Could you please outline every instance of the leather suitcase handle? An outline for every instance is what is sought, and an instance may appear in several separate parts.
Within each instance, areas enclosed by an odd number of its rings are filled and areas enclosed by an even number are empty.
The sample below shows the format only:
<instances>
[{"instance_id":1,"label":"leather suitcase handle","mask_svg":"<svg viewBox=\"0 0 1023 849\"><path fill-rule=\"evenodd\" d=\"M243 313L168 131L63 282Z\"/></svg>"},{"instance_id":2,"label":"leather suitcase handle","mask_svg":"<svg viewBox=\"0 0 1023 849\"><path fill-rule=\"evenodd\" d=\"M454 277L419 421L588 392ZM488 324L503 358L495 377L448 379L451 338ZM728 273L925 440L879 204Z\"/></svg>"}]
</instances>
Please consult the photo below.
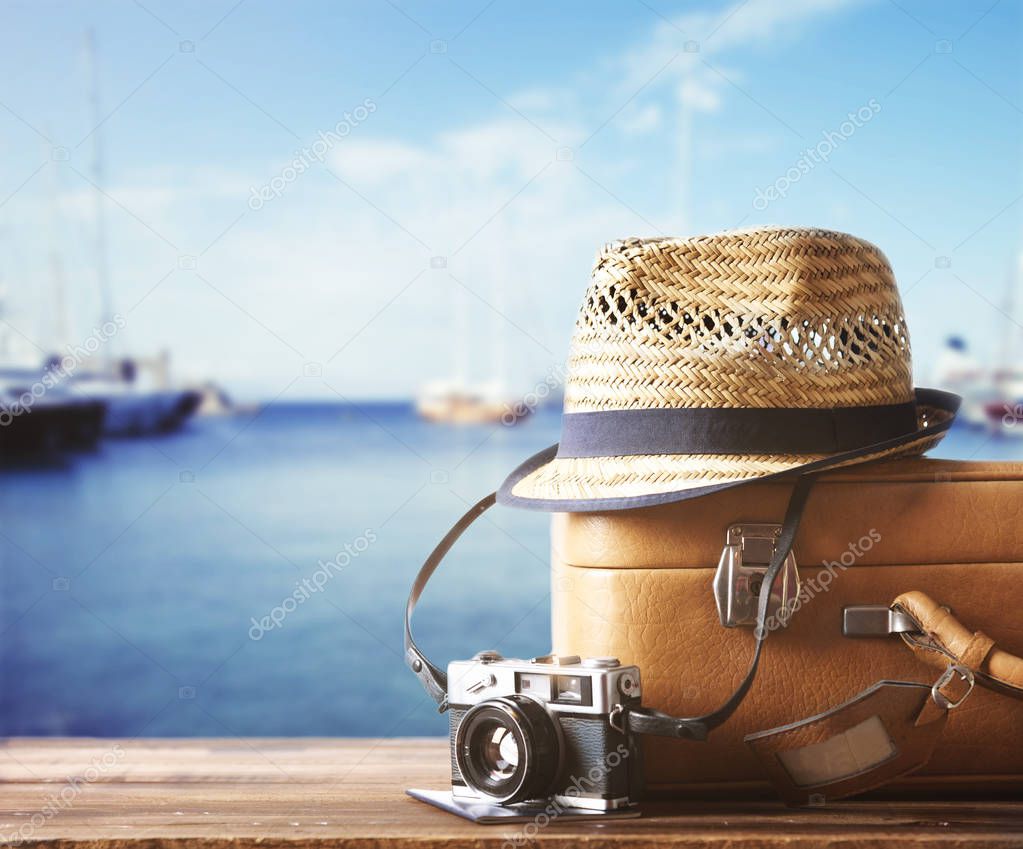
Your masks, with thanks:
<instances>
[{"instance_id":1,"label":"leather suitcase handle","mask_svg":"<svg viewBox=\"0 0 1023 849\"><path fill-rule=\"evenodd\" d=\"M946 667L952 662L969 668L976 675L979 682L1010 695L1023 699L1023 659L995 645L995 641L980 631L971 631L956 618L949 608L941 605L921 591L910 591L897 597L893 606L901 608L915 620L928 639L922 641L912 634L902 635L905 641L921 659L933 666Z\"/></svg>"}]
</instances>

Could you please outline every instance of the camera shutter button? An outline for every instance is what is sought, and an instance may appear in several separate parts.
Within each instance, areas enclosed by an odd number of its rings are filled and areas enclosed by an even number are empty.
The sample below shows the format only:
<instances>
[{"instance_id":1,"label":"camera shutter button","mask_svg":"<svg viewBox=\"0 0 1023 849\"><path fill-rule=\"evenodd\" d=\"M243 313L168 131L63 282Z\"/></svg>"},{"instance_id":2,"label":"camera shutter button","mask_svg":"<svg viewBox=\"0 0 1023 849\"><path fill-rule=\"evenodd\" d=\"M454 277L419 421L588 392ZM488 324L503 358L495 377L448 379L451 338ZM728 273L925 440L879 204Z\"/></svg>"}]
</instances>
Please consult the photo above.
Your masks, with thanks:
<instances>
[{"instance_id":1,"label":"camera shutter button","mask_svg":"<svg viewBox=\"0 0 1023 849\"><path fill-rule=\"evenodd\" d=\"M565 666L580 664L580 657L576 655L565 655L550 654L535 657L531 659L531 663L559 666Z\"/></svg>"},{"instance_id":2,"label":"camera shutter button","mask_svg":"<svg viewBox=\"0 0 1023 849\"><path fill-rule=\"evenodd\" d=\"M620 665L619 659L615 657L606 656L604 657L588 657L582 660L582 665L590 668L607 669L614 668Z\"/></svg>"}]
</instances>

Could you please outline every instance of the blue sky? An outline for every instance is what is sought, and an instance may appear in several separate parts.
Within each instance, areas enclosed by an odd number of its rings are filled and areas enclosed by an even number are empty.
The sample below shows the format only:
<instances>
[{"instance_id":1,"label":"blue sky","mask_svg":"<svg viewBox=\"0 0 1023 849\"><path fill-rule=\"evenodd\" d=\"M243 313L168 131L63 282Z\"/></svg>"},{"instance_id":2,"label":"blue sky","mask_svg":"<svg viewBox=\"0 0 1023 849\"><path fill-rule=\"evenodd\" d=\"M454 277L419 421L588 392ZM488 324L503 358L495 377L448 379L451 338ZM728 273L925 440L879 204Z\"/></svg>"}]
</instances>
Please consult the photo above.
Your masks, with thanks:
<instances>
[{"instance_id":1,"label":"blue sky","mask_svg":"<svg viewBox=\"0 0 1023 849\"><path fill-rule=\"evenodd\" d=\"M112 344L122 353L170 349L182 377L215 377L241 397L390 397L411 395L422 382L451 375L460 357L474 380L498 374L523 393L561 362L594 254L602 242L627 235L690 234L765 223L818 225L845 230L874 241L888 253L904 291L919 381L926 382L943 337L960 332L984 357L996 350L1006 325L1003 297L1020 248L1023 10L1017 1L971 3L748 0L744 3L594 2L351 2L282 4L257 0L193 3L111 1L93 3L5 2L0 63L0 278L7 287L7 335L28 357L59 342L53 311L54 254L64 269L72 323L66 342L85 339L99 314L93 250L92 129L83 34L92 28L98 45L110 266L116 309L128 322ZM848 115L870 114L765 208L754 201L829 133L841 133ZM300 152L341 122L344 130L316 162ZM280 191L254 209L253 194L274 181ZM297 151L310 167L283 179Z\"/></svg>"}]
</instances>

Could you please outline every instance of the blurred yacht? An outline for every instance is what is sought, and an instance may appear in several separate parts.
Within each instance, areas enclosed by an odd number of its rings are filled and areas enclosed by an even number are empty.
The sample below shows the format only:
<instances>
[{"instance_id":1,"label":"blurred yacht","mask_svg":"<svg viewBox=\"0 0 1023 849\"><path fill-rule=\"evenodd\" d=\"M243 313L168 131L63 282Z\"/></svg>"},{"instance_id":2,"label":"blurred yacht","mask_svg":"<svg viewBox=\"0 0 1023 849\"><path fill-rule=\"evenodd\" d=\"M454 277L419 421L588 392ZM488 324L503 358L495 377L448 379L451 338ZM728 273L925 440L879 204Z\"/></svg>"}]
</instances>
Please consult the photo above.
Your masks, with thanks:
<instances>
[{"instance_id":1,"label":"blurred yacht","mask_svg":"<svg viewBox=\"0 0 1023 849\"><path fill-rule=\"evenodd\" d=\"M199 400L195 415L202 416L218 416L229 415L240 411L239 407L222 387L211 381L207 381L195 387L194 391L199 395Z\"/></svg>"},{"instance_id":2,"label":"blurred yacht","mask_svg":"<svg viewBox=\"0 0 1023 849\"><path fill-rule=\"evenodd\" d=\"M24 352L16 352L11 343L11 325L6 321L7 287L0 281L0 462L16 461L71 449L89 449L95 446L101 435L107 407L100 401L75 397L41 369L27 364L32 356Z\"/></svg>"},{"instance_id":3,"label":"blurred yacht","mask_svg":"<svg viewBox=\"0 0 1023 849\"><path fill-rule=\"evenodd\" d=\"M1003 368L995 371L993 375L993 383L997 397L986 405L985 409L989 426L1008 435L1023 436L1023 371L1018 368Z\"/></svg>"},{"instance_id":4,"label":"blurred yacht","mask_svg":"<svg viewBox=\"0 0 1023 849\"><path fill-rule=\"evenodd\" d=\"M451 378L431 381L422 386L415 400L415 408L420 417L429 422L463 425L504 423L511 426L530 414L531 408L523 403L523 399L507 391L506 368L508 347L506 337L509 320L506 316L504 299L510 284L506 269L514 266L510 259L506 262L496 262L488 272L490 286L488 306L492 315L493 325L485 336L490 362L483 381L470 381L470 366L477 367L482 358L470 352L471 338L476 328L470 320L468 296L471 291L457 279L447 319L452 323L447 337L450 341L453 366Z\"/></svg>"},{"instance_id":5,"label":"blurred yacht","mask_svg":"<svg viewBox=\"0 0 1023 849\"><path fill-rule=\"evenodd\" d=\"M975 427L987 427L989 419L988 408L998 399L989 372L972 355L964 338L957 336L948 337L935 366L935 376L938 385L963 397L958 417L962 422Z\"/></svg>"},{"instance_id":6,"label":"blurred yacht","mask_svg":"<svg viewBox=\"0 0 1023 849\"><path fill-rule=\"evenodd\" d=\"M109 337L104 344L103 352L80 363L65 378L69 390L76 396L103 403L106 407L104 434L114 436L143 436L176 430L196 412L201 400L199 391L172 387L169 377L169 355L165 352L148 359L135 356L116 358L111 354L115 341ZM113 307L114 298L110 279L105 220L104 157L101 128L105 120L100 103L97 53L94 38L90 31L86 41L86 56L91 83L91 104L95 128L92 134L92 172L94 215L94 271L101 306L99 326L123 327L123 322L116 322ZM56 302L61 305L64 301L62 276L55 274ZM61 361L55 356L48 365L52 368Z\"/></svg>"},{"instance_id":7,"label":"blurred yacht","mask_svg":"<svg viewBox=\"0 0 1023 849\"><path fill-rule=\"evenodd\" d=\"M456 380L431 382L425 386L416 400L416 410L421 417L429 422L456 424L487 424L516 419L516 402L500 391L496 384L488 384L475 388Z\"/></svg>"},{"instance_id":8,"label":"blurred yacht","mask_svg":"<svg viewBox=\"0 0 1023 849\"><path fill-rule=\"evenodd\" d=\"M107 406L103 433L109 436L142 436L176 431L198 410L202 397L198 390L171 388L167 373L167 356L163 355L154 362L125 358L108 367L85 369L72 375L68 381L69 388L76 396L102 402ZM148 383L142 379L140 365L155 369Z\"/></svg>"},{"instance_id":9,"label":"blurred yacht","mask_svg":"<svg viewBox=\"0 0 1023 849\"><path fill-rule=\"evenodd\" d=\"M936 366L936 376L940 385L963 397L960 417L966 424L987 429L1002 435L1023 436L1023 368L1020 364L1021 357L1019 325L1015 319L1015 306L1019 288L1023 258L1022 254L1007 276L1002 312L1005 317L997 365L993 368L983 366L970 354L965 340L960 337L950 337Z\"/></svg>"},{"instance_id":10,"label":"blurred yacht","mask_svg":"<svg viewBox=\"0 0 1023 849\"><path fill-rule=\"evenodd\" d=\"M990 426L1008 435L1023 436L1023 366L1019 365L1023 357L1023 347L1020 343L1020 325L1016 318L1017 301L1020 289L1020 281L1023 276L1023 255L1021 253L1007 278L1004 298L1003 313L1005 317L998 363L991 376L991 381L996 398L986 406Z\"/></svg>"},{"instance_id":11,"label":"blurred yacht","mask_svg":"<svg viewBox=\"0 0 1023 849\"><path fill-rule=\"evenodd\" d=\"M49 386L43 381L44 373L37 369L5 367L0 369L0 461L18 460L70 450L88 450L94 448L102 435L107 408L102 400L77 397L58 386Z\"/></svg>"}]
</instances>

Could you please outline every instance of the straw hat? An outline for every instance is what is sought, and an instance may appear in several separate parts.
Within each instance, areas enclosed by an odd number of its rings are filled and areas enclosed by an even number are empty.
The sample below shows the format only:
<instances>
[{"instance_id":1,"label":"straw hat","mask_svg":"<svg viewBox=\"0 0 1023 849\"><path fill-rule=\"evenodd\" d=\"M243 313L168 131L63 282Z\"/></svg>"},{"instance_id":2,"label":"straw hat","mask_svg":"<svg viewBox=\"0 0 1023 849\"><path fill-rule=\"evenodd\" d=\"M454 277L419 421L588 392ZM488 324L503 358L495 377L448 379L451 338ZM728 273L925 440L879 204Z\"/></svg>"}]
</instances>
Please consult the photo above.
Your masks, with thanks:
<instances>
[{"instance_id":1,"label":"straw hat","mask_svg":"<svg viewBox=\"0 0 1023 849\"><path fill-rule=\"evenodd\" d=\"M956 413L958 398L932 390L913 390L909 335L893 272L878 247L847 234L811 228L759 228L688 238L627 239L607 244L599 253L577 321L569 355L561 442L526 462L506 480L497 497L503 503L548 510L620 509L678 500L765 477L925 451L941 439Z\"/></svg>"}]
</instances>

